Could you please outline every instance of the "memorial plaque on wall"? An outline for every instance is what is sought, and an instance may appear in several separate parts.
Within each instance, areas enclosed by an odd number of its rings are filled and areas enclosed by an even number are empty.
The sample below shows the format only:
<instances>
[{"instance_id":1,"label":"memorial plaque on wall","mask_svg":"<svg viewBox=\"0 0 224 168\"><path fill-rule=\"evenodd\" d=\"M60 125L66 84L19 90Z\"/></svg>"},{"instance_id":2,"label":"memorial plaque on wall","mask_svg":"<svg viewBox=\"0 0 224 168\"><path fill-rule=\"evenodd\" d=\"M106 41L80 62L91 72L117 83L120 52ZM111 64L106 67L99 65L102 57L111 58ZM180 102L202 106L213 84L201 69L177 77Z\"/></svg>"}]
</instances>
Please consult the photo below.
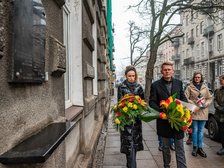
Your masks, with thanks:
<instances>
[{"instance_id":1,"label":"memorial plaque on wall","mask_svg":"<svg viewBox=\"0 0 224 168\"><path fill-rule=\"evenodd\" d=\"M44 9L41 0L16 0L13 2L12 19L13 17L12 26L12 41L13 39L12 46L12 73L10 83L41 83L44 81L45 75L44 69L45 65L45 43L46 25L46 21Z\"/></svg>"}]
</instances>

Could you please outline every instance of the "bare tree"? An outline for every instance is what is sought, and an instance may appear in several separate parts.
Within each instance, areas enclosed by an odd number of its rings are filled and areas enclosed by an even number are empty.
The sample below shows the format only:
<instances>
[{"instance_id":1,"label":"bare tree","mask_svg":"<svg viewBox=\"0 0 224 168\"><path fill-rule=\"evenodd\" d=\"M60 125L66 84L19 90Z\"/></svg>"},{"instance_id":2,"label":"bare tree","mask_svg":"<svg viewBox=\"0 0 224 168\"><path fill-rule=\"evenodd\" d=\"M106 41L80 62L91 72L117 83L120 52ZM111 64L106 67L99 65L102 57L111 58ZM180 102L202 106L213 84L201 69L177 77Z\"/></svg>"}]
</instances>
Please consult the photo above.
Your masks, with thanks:
<instances>
[{"instance_id":1,"label":"bare tree","mask_svg":"<svg viewBox=\"0 0 224 168\"><path fill-rule=\"evenodd\" d=\"M167 41L174 41L172 40L178 37L181 37L185 34L180 34L177 36L169 36L168 32L178 24L172 22L173 17L181 12L191 12L193 17L194 12L198 11L214 19L215 15L213 15L219 11L224 9L224 0L166 0L140 0L135 4L130 6L130 8L135 9L142 19L143 18L148 21L150 26L147 28L150 32L149 40L150 56L147 64L147 68L145 77L146 83L145 89L146 101L148 102L149 97L150 93L150 89L153 77L153 71L157 56L158 47Z\"/></svg>"},{"instance_id":2,"label":"bare tree","mask_svg":"<svg viewBox=\"0 0 224 168\"><path fill-rule=\"evenodd\" d=\"M136 66L140 64L143 60L144 59L140 59L144 57L146 52L149 48L148 37L149 39L149 31L147 30L145 30L136 25L137 24L133 21L129 21L128 23L129 27L129 35L130 53L130 61L131 65Z\"/></svg>"}]
</instances>

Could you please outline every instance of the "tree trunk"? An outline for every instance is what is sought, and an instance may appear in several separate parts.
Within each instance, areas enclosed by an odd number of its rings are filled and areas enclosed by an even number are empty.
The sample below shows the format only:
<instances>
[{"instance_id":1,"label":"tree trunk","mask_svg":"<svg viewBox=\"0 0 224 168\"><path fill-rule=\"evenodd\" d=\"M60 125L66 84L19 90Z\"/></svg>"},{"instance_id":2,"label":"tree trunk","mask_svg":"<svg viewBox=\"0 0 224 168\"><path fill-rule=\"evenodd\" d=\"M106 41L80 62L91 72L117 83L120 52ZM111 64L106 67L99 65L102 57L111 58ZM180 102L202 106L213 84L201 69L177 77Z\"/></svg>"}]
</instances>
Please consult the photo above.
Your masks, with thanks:
<instances>
[{"instance_id":1,"label":"tree trunk","mask_svg":"<svg viewBox=\"0 0 224 168\"><path fill-rule=\"evenodd\" d=\"M154 71L154 67L156 60L157 56L157 52L158 48L157 48L153 50L150 50L150 57L147 64L147 68L145 78L146 83L145 88L145 100L148 104L149 100L150 92L153 76Z\"/></svg>"}]
</instances>

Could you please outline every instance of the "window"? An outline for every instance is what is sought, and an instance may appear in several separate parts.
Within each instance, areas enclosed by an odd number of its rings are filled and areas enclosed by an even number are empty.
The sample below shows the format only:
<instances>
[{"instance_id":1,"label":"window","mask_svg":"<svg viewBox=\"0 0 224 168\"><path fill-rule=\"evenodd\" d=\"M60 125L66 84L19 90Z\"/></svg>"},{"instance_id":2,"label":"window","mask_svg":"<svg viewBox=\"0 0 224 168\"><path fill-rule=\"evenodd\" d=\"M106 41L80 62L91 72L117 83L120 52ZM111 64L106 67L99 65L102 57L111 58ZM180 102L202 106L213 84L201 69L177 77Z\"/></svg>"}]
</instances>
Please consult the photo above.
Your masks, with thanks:
<instances>
[{"instance_id":1,"label":"window","mask_svg":"<svg viewBox=\"0 0 224 168\"><path fill-rule=\"evenodd\" d=\"M189 49L187 49L186 52L186 58L189 57Z\"/></svg>"},{"instance_id":2,"label":"window","mask_svg":"<svg viewBox=\"0 0 224 168\"><path fill-rule=\"evenodd\" d=\"M197 60L199 60L200 56L199 44L197 44L195 50Z\"/></svg>"},{"instance_id":3,"label":"window","mask_svg":"<svg viewBox=\"0 0 224 168\"><path fill-rule=\"evenodd\" d=\"M217 37L217 50L220 51L222 50L223 41L222 38L222 34L219 34Z\"/></svg>"},{"instance_id":4,"label":"window","mask_svg":"<svg viewBox=\"0 0 224 168\"><path fill-rule=\"evenodd\" d=\"M203 20L200 24L200 34L202 34L204 29L204 22Z\"/></svg>"},{"instance_id":5,"label":"window","mask_svg":"<svg viewBox=\"0 0 224 168\"><path fill-rule=\"evenodd\" d=\"M186 16L186 26L188 26L189 20L189 18L187 14Z\"/></svg>"},{"instance_id":6,"label":"window","mask_svg":"<svg viewBox=\"0 0 224 168\"><path fill-rule=\"evenodd\" d=\"M219 76L222 75L222 63L223 62L219 61L217 63L217 74L215 75Z\"/></svg>"},{"instance_id":7,"label":"window","mask_svg":"<svg viewBox=\"0 0 224 168\"><path fill-rule=\"evenodd\" d=\"M189 33L187 31L186 35L186 39L187 41L189 37Z\"/></svg>"},{"instance_id":8,"label":"window","mask_svg":"<svg viewBox=\"0 0 224 168\"><path fill-rule=\"evenodd\" d=\"M183 58L185 58L185 51L182 51Z\"/></svg>"},{"instance_id":9,"label":"window","mask_svg":"<svg viewBox=\"0 0 224 168\"><path fill-rule=\"evenodd\" d=\"M70 103L70 96L71 98L70 92L70 88L71 90L70 85L71 87L70 82L70 61L71 57L70 59L69 46L69 15L70 17L69 12L67 5L65 5L63 9L64 9L63 12L63 26L64 32L63 30L64 34L64 44L66 47L66 73L64 74L65 90L65 98L66 104L71 104ZM71 105L67 105L69 106Z\"/></svg>"},{"instance_id":10,"label":"window","mask_svg":"<svg viewBox=\"0 0 224 168\"><path fill-rule=\"evenodd\" d=\"M196 37L198 37L199 33L199 25L197 25L196 28Z\"/></svg>"},{"instance_id":11,"label":"window","mask_svg":"<svg viewBox=\"0 0 224 168\"><path fill-rule=\"evenodd\" d=\"M194 29L191 29L191 36L193 39L194 35Z\"/></svg>"},{"instance_id":12,"label":"window","mask_svg":"<svg viewBox=\"0 0 224 168\"><path fill-rule=\"evenodd\" d=\"M209 49L208 47L209 52L212 52L213 50L213 39L209 39Z\"/></svg>"},{"instance_id":13,"label":"window","mask_svg":"<svg viewBox=\"0 0 224 168\"><path fill-rule=\"evenodd\" d=\"M204 57L204 52L205 54L204 50L205 50L204 46L204 42L201 42L201 56Z\"/></svg>"}]
</instances>

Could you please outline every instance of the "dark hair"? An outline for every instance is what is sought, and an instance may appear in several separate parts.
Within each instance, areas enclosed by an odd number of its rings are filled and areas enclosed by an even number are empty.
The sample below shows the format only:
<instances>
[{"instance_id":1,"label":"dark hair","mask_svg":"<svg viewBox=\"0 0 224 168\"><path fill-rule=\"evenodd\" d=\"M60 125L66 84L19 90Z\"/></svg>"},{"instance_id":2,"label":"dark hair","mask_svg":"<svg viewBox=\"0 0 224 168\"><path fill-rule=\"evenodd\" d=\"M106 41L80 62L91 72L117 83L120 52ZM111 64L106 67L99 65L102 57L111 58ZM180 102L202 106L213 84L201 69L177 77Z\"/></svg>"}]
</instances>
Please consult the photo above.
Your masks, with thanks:
<instances>
[{"instance_id":1,"label":"dark hair","mask_svg":"<svg viewBox=\"0 0 224 168\"><path fill-rule=\"evenodd\" d=\"M224 80L224 75L220 75L219 78L220 79Z\"/></svg>"},{"instance_id":2,"label":"dark hair","mask_svg":"<svg viewBox=\"0 0 224 168\"><path fill-rule=\"evenodd\" d=\"M203 83L204 82L204 78L201 72L197 71L198 72L194 72L192 79L193 83L194 81L194 79L196 75L200 74L201 75L201 79L200 83Z\"/></svg>"},{"instance_id":3,"label":"dark hair","mask_svg":"<svg viewBox=\"0 0 224 168\"><path fill-rule=\"evenodd\" d=\"M161 69L162 69L164 65L168 65L173 66L173 63L169 62L165 62L161 65Z\"/></svg>"},{"instance_id":4,"label":"dark hair","mask_svg":"<svg viewBox=\"0 0 224 168\"><path fill-rule=\"evenodd\" d=\"M129 71L134 71L135 73L135 80L139 79L138 78L137 72L135 67L131 65L127 66L126 65L125 74L126 76Z\"/></svg>"}]
</instances>

